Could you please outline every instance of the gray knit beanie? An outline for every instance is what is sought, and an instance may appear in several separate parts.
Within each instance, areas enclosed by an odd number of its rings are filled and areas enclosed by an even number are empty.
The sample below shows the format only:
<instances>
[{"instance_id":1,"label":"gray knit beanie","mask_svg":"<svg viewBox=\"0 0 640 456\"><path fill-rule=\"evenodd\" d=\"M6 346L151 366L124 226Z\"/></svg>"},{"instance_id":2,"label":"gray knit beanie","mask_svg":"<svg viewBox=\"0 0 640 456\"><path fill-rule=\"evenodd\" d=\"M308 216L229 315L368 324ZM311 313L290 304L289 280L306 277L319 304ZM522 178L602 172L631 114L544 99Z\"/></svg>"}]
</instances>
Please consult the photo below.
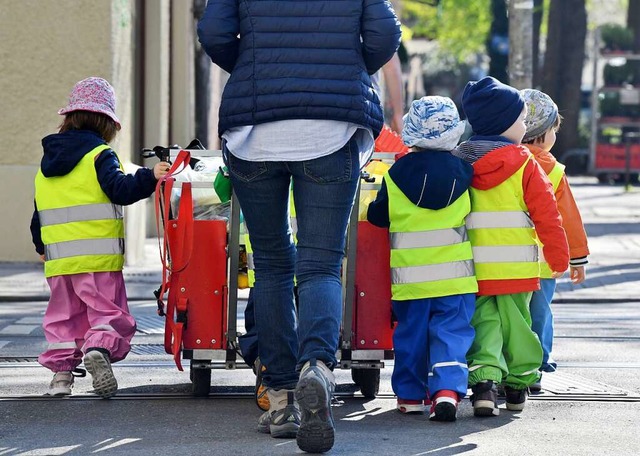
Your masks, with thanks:
<instances>
[{"instance_id":1,"label":"gray knit beanie","mask_svg":"<svg viewBox=\"0 0 640 456\"><path fill-rule=\"evenodd\" d=\"M556 122L558 115L558 107L548 95L538 90L532 89L523 89L521 93L527 107L527 114L525 119L526 131L522 142L527 142L541 135L551 128Z\"/></svg>"}]
</instances>

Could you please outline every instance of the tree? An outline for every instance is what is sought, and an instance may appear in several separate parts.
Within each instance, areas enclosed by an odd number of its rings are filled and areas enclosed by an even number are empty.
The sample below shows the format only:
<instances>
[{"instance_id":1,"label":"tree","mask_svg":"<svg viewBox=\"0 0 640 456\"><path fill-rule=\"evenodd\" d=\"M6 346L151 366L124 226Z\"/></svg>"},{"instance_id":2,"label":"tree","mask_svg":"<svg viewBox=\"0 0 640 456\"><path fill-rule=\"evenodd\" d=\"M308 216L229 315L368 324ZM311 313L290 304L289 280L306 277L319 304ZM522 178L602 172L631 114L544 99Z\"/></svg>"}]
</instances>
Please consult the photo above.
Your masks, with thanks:
<instances>
[{"instance_id":1,"label":"tree","mask_svg":"<svg viewBox=\"0 0 640 456\"><path fill-rule=\"evenodd\" d=\"M490 57L489 74L504 83L509 83L508 68L508 60L509 54L508 45L509 25L508 21L506 0L491 0L491 17L492 17L489 35L487 37L486 42L487 52Z\"/></svg>"},{"instance_id":2,"label":"tree","mask_svg":"<svg viewBox=\"0 0 640 456\"><path fill-rule=\"evenodd\" d=\"M564 118L562 127L558 134L557 142L554 148L555 155L561 159L564 153L578 146L579 140L578 128L579 114L581 102L581 83L585 54L585 44L587 28L587 16L585 0L551 0L549 9L548 30L542 80L542 90L550 96L558 105L560 113Z\"/></svg>"}]
</instances>

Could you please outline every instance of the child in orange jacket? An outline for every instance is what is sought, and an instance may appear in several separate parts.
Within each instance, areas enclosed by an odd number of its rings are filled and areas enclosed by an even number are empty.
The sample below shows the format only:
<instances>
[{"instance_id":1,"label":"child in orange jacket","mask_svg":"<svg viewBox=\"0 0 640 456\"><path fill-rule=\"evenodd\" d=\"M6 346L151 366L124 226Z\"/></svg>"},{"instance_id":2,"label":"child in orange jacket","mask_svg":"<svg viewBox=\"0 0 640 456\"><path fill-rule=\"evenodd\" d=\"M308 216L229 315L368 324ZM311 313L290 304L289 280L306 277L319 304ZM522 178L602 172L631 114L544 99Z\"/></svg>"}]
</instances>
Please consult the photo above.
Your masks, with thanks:
<instances>
[{"instance_id":1,"label":"child in orange jacket","mask_svg":"<svg viewBox=\"0 0 640 456\"><path fill-rule=\"evenodd\" d=\"M529 150L551 180L562 221L567 237L570 253L570 278L575 285L585 281L585 266L588 262L587 257L589 253L586 235L581 216L564 171L564 165L557 161L550 151L556 140L556 132L560 125L561 121L557 106L549 96L535 89L527 89L520 91L528 108L525 123L527 129L522 142ZM556 283L547 264L541 261L541 289L533 293L530 308L532 320L532 328L539 337L543 351L542 372L554 372L558 366L551 356L553 337L553 317L550 305L554 294ZM541 384L537 382L529 388L533 391L540 391Z\"/></svg>"}]
</instances>

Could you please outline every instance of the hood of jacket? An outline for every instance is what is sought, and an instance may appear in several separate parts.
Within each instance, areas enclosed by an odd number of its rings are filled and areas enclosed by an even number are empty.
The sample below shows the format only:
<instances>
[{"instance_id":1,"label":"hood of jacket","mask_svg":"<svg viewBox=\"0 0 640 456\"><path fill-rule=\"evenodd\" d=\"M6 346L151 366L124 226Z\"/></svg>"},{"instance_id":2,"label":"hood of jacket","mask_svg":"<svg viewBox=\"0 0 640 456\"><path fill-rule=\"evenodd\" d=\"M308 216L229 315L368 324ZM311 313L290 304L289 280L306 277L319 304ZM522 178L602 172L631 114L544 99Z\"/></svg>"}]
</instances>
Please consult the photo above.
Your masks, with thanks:
<instances>
[{"instance_id":1,"label":"hood of jacket","mask_svg":"<svg viewBox=\"0 0 640 456\"><path fill-rule=\"evenodd\" d=\"M63 176L68 174L86 154L98 146L106 143L97 133L85 130L71 130L66 132L53 134L49 135L42 139L42 143L44 154L42 158L40 167L44 176L48 177Z\"/></svg>"},{"instance_id":2,"label":"hood of jacket","mask_svg":"<svg viewBox=\"0 0 640 456\"><path fill-rule=\"evenodd\" d=\"M473 173L473 167L462 160L452 155L449 151L424 150L409 153L398 160L389 171L389 175L402 192L417 206L433 210L445 208L457 200L470 186Z\"/></svg>"},{"instance_id":3,"label":"hood of jacket","mask_svg":"<svg viewBox=\"0 0 640 456\"><path fill-rule=\"evenodd\" d=\"M526 147L519 145L511 144L496 149L488 153L478 160L473 164L474 174L471 186L480 190L485 190L493 188L505 181L515 173L526 161L530 154Z\"/></svg>"},{"instance_id":4,"label":"hood of jacket","mask_svg":"<svg viewBox=\"0 0 640 456\"><path fill-rule=\"evenodd\" d=\"M551 173L555 166L557 162L556 158L550 152L543 149L538 146L531 144L523 144L532 154L536 160L541 166L547 175Z\"/></svg>"}]
</instances>

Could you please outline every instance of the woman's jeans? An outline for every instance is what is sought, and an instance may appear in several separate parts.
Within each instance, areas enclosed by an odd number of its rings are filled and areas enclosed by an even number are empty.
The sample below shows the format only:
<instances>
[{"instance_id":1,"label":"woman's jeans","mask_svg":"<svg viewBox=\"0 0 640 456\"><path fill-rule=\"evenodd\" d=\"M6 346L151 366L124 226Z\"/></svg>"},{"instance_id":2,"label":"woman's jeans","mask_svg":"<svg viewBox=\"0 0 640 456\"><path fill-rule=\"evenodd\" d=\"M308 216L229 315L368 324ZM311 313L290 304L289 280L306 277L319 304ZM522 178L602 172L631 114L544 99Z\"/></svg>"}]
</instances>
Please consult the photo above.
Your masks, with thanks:
<instances>
[{"instance_id":1,"label":"woman's jeans","mask_svg":"<svg viewBox=\"0 0 640 456\"><path fill-rule=\"evenodd\" d=\"M359 154L355 140L353 138L339 150L327 156L300 162L252 162L239 159L224 148L224 153L233 187L238 199L251 237L255 271L255 284L253 293L260 360L266 368L263 377L266 386L276 389L293 389L297 383L299 370L311 357L321 360L330 367L335 367L342 308L341 266L345 245L346 231L359 177ZM293 242L289 216L289 195L291 184L296 209L297 231L297 247ZM294 273L297 281L299 301L299 308L297 317L294 302Z\"/></svg>"}]
</instances>

